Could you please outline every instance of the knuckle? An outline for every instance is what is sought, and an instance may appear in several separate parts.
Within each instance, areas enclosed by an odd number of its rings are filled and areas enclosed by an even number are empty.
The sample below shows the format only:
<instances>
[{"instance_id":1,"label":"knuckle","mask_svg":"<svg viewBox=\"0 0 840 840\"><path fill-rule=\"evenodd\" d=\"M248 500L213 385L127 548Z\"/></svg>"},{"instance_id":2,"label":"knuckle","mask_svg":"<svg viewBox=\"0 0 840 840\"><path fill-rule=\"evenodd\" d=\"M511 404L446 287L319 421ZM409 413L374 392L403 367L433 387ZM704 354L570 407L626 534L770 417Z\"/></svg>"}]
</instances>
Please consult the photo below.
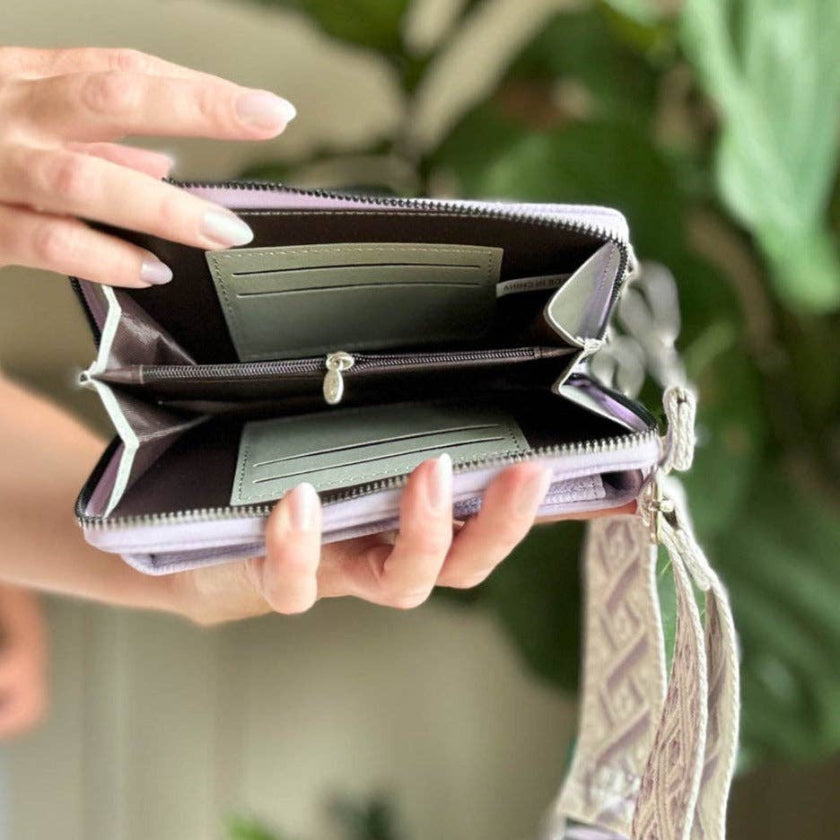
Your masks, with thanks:
<instances>
[{"instance_id":1,"label":"knuckle","mask_svg":"<svg viewBox=\"0 0 840 840\"><path fill-rule=\"evenodd\" d=\"M109 52L107 64L112 71L123 73L136 74L145 74L149 72L151 65L151 57L139 50L131 48L117 48Z\"/></svg>"},{"instance_id":2,"label":"knuckle","mask_svg":"<svg viewBox=\"0 0 840 840\"><path fill-rule=\"evenodd\" d=\"M126 113L134 109L137 104L138 92L138 86L133 77L125 73L114 71L93 74L86 78L82 85L81 100L86 108L96 114Z\"/></svg>"},{"instance_id":3,"label":"knuckle","mask_svg":"<svg viewBox=\"0 0 840 840\"><path fill-rule=\"evenodd\" d=\"M194 89L193 95L195 107L202 122L209 125L214 125L224 122L221 104L222 98L217 87L206 84L197 84Z\"/></svg>"},{"instance_id":4,"label":"knuckle","mask_svg":"<svg viewBox=\"0 0 840 840\"><path fill-rule=\"evenodd\" d=\"M41 262L47 265L57 265L73 257L79 248L79 232L73 227L67 224L59 222L46 222L38 225L32 233L32 248L35 255Z\"/></svg>"},{"instance_id":5,"label":"knuckle","mask_svg":"<svg viewBox=\"0 0 840 840\"><path fill-rule=\"evenodd\" d=\"M53 155L45 156L37 182L40 191L47 195L58 195L75 204L84 203L94 195L96 187L95 174L90 161L82 155Z\"/></svg>"}]
</instances>

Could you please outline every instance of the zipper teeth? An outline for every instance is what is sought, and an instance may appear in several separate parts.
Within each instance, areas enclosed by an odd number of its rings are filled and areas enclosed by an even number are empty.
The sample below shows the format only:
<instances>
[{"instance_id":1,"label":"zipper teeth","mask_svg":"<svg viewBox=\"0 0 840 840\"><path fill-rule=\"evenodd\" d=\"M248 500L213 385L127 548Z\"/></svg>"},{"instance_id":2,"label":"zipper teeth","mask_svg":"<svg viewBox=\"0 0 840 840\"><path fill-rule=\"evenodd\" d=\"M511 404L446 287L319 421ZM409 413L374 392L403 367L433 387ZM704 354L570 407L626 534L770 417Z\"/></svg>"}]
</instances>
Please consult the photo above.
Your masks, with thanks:
<instances>
[{"instance_id":1,"label":"zipper teeth","mask_svg":"<svg viewBox=\"0 0 840 840\"><path fill-rule=\"evenodd\" d=\"M657 430L651 430L572 444L565 444L536 448L524 453L514 453L484 458L476 458L453 465L453 472L457 474L488 467L505 466L544 457L593 455L613 453L654 441L657 437ZM79 524L91 530L112 530L124 528L222 520L244 518L266 518L274 505L263 504L259 505L214 507L159 514L148 514L120 517L111 519L82 515L76 516ZM384 491L402 488L407 482L409 473L363 484L337 493L328 493L324 503L328 505Z\"/></svg>"},{"instance_id":2,"label":"zipper teeth","mask_svg":"<svg viewBox=\"0 0 840 840\"><path fill-rule=\"evenodd\" d=\"M628 242L603 226L587 222L556 218L522 211L511 211L503 206L497 207L470 201L464 203L418 198L386 197L338 193L320 189L302 189L271 182L238 180L211 182L170 180L173 185L188 189L228 189L248 191L281 192L307 197L358 203L374 206L427 210L436 210L459 215L506 219L594 235L618 245L620 252L620 263L618 269L618 279L614 286L610 306L614 303L625 280L628 257Z\"/></svg>"},{"instance_id":3,"label":"zipper teeth","mask_svg":"<svg viewBox=\"0 0 840 840\"><path fill-rule=\"evenodd\" d=\"M145 381L182 378L186 374L201 377L241 377L246 378L294 372L322 372L325 365L324 357L279 361L202 365L155 365L143 366L142 374ZM472 361L499 360L517 360L528 361L552 355L555 348L535 348L504 349L489 351L465 351L418 354L351 354L354 359L354 366L341 372L344 376L353 375L354 371L396 367L407 365L438 364L442 362L455 364Z\"/></svg>"},{"instance_id":4,"label":"zipper teeth","mask_svg":"<svg viewBox=\"0 0 840 840\"><path fill-rule=\"evenodd\" d=\"M551 227L560 227L585 233L598 234L626 249L627 242L601 225L564 219L547 218L541 215L517 211L512 212L503 206L493 207L479 200L458 202L420 198L411 198L332 192L327 190L314 188L309 189L287 186L281 183L262 181L236 180L220 181L183 181L172 179L171 184L188 189L229 189L246 191L281 192L307 197L399 208L417 208L425 210L442 210L449 213L458 213L469 216L478 214L484 216L532 222Z\"/></svg>"}]
</instances>

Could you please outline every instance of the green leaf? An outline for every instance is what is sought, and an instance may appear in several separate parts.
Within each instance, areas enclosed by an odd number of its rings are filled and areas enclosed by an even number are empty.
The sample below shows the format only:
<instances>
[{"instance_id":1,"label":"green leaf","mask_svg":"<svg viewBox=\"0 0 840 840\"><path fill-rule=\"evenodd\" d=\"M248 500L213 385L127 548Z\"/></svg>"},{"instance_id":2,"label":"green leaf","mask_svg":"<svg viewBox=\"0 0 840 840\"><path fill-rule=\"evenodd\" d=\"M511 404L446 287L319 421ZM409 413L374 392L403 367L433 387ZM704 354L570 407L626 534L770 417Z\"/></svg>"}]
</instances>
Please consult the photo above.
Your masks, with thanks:
<instances>
[{"instance_id":1,"label":"green leaf","mask_svg":"<svg viewBox=\"0 0 840 840\"><path fill-rule=\"evenodd\" d=\"M688 491L695 527L702 540L709 540L730 525L744 499L749 497L756 477L765 466L766 445L769 434L757 372L733 334L733 342L697 375L692 377L700 391L697 422L698 444L695 451L695 461L691 471L682 477Z\"/></svg>"},{"instance_id":2,"label":"green leaf","mask_svg":"<svg viewBox=\"0 0 840 840\"><path fill-rule=\"evenodd\" d=\"M583 11L558 14L523 52L510 70L512 79L542 79L563 84L578 83L591 100L589 108L594 116L643 124L651 121L656 107L657 80L655 71L643 55L616 37L616 23L601 7L594 6Z\"/></svg>"},{"instance_id":3,"label":"green leaf","mask_svg":"<svg viewBox=\"0 0 840 840\"><path fill-rule=\"evenodd\" d=\"M382 51L389 54L398 54L402 48L401 26L404 13L410 4L410 0L329 0L257 0L261 5L292 8L308 14L328 35L362 46Z\"/></svg>"},{"instance_id":4,"label":"green leaf","mask_svg":"<svg viewBox=\"0 0 840 840\"><path fill-rule=\"evenodd\" d=\"M228 820L226 828L226 837L230 840L282 840L281 835L270 831L261 824L252 819L239 816L234 816Z\"/></svg>"},{"instance_id":5,"label":"green leaf","mask_svg":"<svg viewBox=\"0 0 840 840\"><path fill-rule=\"evenodd\" d=\"M721 195L731 212L754 234L772 270L773 280L780 295L793 306L820 311L840 307L840 257L827 225L827 213L838 162L840 126L840 66L835 50L840 36L840 5L833 0L686 0L682 18L682 43L699 76L700 82L720 110L722 124L717 156L717 181Z\"/></svg>"},{"instance_id":6,"label":"green leaf","mask_svg":"<svg viewBox=\"0 0 840 840\"><path fill-rule=\"evenodd\" d=\"M837 562L837 547L840 543L840 516L778 467L768 466L756 476L747 501L727 531L711 547L710 555L730 589L743 654L742 669L742 739L751 757L813 758L830 754L840 747L840 609L840 566Z\"/></svg>"},{"instance_id":7,"label":"green leaf","mask_svg":"<svg viewBox=\"0 0 840 840\"><path fill-rule=\"evenodd\" d=\"M347 840L399 840L400 834L397 828L397 821L394 807L387 797L380 795L361 802L345 797L337 797L330 805L330 812L342 830Z\"/></svg>"},{"instance_id":8,"label":"green leaf","mask_svg":"<svg viewBox=\"0 0 840 840\"><path fill-rule=\"evenodd\" d=\"M459 127L442 153L461 177L468 195L538 201L601 204L618 208L631 220L633 239L638 254L670 264L684 256L684 200L675 173L641 129L618 122L601 122L575 125L545 132L523 131L490 110L475 113ZM464 163L472 148L472 163Z\"/></svg>"}]
</instances>

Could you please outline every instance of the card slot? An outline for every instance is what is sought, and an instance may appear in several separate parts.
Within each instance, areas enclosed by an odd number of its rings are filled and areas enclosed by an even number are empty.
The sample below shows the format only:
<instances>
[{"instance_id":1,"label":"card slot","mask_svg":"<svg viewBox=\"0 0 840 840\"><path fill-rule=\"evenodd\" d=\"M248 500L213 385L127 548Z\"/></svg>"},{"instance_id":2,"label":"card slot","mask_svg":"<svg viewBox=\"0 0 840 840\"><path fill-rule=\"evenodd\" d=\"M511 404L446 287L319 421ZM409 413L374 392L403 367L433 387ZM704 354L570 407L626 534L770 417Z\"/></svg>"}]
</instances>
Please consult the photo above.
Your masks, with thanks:
<instances>
[{"instance_id":1,"label":"card slot","mask_svg":"<svg viewBox=\"0 0 840 840\"><path fill-rule=\"evenodd\" d=\"M272 360L344 350L370 350L478 339L491 328L495 309L495 286L500 274L502 249L468 245L403 242L337 242L312 245L244 248L207 252L206 259L239 361Z\"/></svg>"},{"instance_id":2,"label":"card slot","mask_svg":"<svg viewBox=\"0 0 840 840\"><path fill-rule=\"evenodd\" d=\"M431 435L440 436L472 431L477 431L485 429L496 428L498 424L477 424L453 428L433 430L382 438L365 442L295 454L254 464L255 469L286 461L296 460L301 458L312 457L380 444L403 441L425 437Z\"/></svg>"},{"instance_id":3,"label":"card slot","mask_svg":"<svg viewBox=\"0 0 840 840\"><path fill-rule=\"evenodd\" d=\"M383 281L378 283L341 284L325 286L246 292L239 292L234 296L238 299L307 293L316 293L340 290L350 291L355 290L405 288L445 287L450 288L480 288L483 284L464 282L448 282L421 281L415 282Z\"/></svg>"},{"instance_id":4,"label":"card slot","mask_svg":"<svg viewBox=\"0 0 840 840\"><path fill-rule=\"evenodd\" d=\"M523 452L530 447L511 414L494 407L433 402L429 403L403 403L339 409L321 413L248 421L243 425L231 498L231 504L246 504L280 497L301 481L308 481L321 491L410 472L423 461L445 451L450 453L454 463L472 460L478 457Z\"/></svg>"},{"instance_id":5,"label":"card slot","mask_svg":"<svg viewBox=\"0 0 840 840\"><path fill-rule=\"evenodd\" d=\"M290 267L286 268L280 267L268 270L260 269L245 271L230 271L230 276L235 277L282 274L287 273L297 273L316 272L330 270L359 269L358 263L343 263L341 264L329 264L310 266ZM416 267L427 269L442 268L469 270L482 269L483 265L476 263L419 262L369 262L365 267L389 268Z\"/></svg>"},{"instance_id":6,"label":"card slot","mask_svg":"<svg viewBox=\"0 0 840 840\"><path fill-rule=\"evenodd\" d=\"M344 460L321 466L316 466L301 470L254 479L252 483L257 484L294 478L304 475L311 475L331 471L338 468L347 468L425 453L445 449L451 442L439 441L426 446L395 451L366 458L357 459L348 461ZM489 443L494 443L505 440L504 434L490 437L472 438L464 442L473 445Z\"/></svg>"}]
</instances>

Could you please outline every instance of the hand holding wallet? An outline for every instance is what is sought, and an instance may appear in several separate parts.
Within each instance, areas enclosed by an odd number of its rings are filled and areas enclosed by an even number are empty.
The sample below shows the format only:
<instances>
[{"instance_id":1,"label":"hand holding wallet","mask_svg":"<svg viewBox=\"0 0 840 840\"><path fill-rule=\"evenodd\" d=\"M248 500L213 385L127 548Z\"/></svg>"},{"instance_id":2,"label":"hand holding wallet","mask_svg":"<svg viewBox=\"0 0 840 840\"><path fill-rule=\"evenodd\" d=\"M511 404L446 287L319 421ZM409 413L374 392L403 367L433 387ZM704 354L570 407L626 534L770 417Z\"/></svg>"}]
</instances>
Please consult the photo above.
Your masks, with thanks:
<instances>
[{"instance_id":1,"label":"hand holding wallet","mask_svg":"<svg viewBox=\"0 0 840 840\"><path fill-rule=\"evenodd\" d=\"M324 539L330 541L391 528L395 523L400 488L414 466L445 451L453 457L456 518L474 511L489 480L508 464L537 458L551 467L554 481L539 513L549 515L618 507L635 498L659 453L655 425L646 409L602 388L581 371L580 362L599 347L631 257L623 216L601 208L372 199L301 192L268 185L227 185L186 187L237 211L256 233L249 247L207 252L142 234L119 232L156 254L175 271L172 284L144 290L114 289L81 282L78 288L98 341L99 355L82 379L100 395L119 434L79 498L78 515L88 540L148 573L166 573L261 552L263 523L274 501L302 480L314 484L324 503Z\"/></svg>"}]
</instances>

